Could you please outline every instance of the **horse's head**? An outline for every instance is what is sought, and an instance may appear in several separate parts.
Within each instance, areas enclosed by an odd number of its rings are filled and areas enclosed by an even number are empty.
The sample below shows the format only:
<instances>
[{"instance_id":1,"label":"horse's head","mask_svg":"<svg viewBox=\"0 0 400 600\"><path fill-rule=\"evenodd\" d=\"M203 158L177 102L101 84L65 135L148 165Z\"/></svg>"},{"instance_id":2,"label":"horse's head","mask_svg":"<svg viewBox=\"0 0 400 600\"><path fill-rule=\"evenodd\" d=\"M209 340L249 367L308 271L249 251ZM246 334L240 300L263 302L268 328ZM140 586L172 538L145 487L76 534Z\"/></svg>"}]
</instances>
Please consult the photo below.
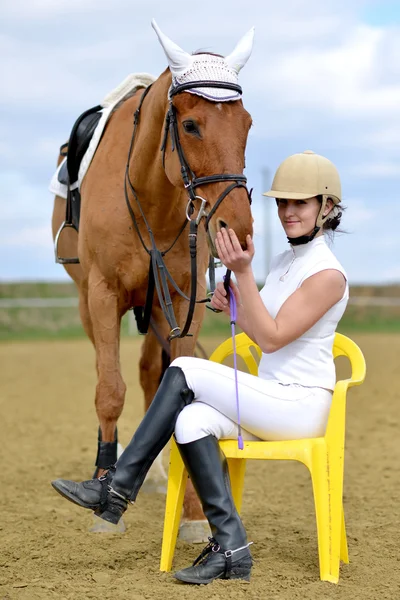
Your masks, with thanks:
<instances>
[{"instance_id":1,"label":"horse's head","mask_svg":"<svg viewBox=\"0 0 400 600\"><path fill-rule=\"evenodd\" d=\"M241 101L214 103L192 94L179 94L174 100L179 138L186 162L197 179L214 175L242 174L245 164L245 150L248 133L252 122L249 114L244 108ZM252 234L252 219L247 188L242 185L235 187L217 204L223 193L236 183L228 179L227 181L206 183L195 188L196 199L193 203L195 207L194 217L201 207L202 199L207 200L203 210L211 217L206 222L210 249L216 255L214 243L216 234L223 226L234 229L243 247L246 247L246 234ZM181 165L176 151L169 146L165 164L167 175L174 185L182 185Z\"/></svg>"},{"instance_id":2,"label":"horse's head","mask_svg":"<svg viewBox=\"0 0 400 600\"><path fill-rule=\"evenodd\" d=\"M246 248L246 236L253 233L249 196L243 171L245 164L245 151L248 134L252 121L241 100L241 89L237 83L238 73L250 57L253 41L253 30L244 36L232 53L226 59L218 55L204 54L189 55L161 33L157 26L153 23L169 62L172 78L169 107L167 116L170 138L164 145L164 163L166 175L174 186L180 187L185 186L195 208L193 219L203 208L210 250L217 257L214 243L216 234L222 227L229 227L235 230L242 247Z\"/></svg>"}]
</instances>

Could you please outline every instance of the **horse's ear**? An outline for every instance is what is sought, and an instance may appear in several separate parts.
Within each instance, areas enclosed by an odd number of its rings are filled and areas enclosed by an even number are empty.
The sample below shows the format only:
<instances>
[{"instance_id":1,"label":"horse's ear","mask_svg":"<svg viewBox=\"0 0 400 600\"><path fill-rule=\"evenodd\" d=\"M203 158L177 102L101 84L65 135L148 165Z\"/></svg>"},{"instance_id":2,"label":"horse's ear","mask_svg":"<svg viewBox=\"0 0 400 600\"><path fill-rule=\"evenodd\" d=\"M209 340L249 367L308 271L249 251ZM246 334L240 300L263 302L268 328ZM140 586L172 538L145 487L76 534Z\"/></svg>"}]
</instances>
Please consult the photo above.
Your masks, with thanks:
<instances>
[{"instance_id":1,"label":"horse's ear","mask_svg":"<svg viewBox=\"0 0 400 600\"><path fill-rule=\"evenodd\" d=\"M169 65L171 71L174 76L177 76L186 71L191 64L193 59L192 56L183 50L162 32L156 23L154 19L152 19L151 24L157 35L166 55Z\"/></svg>"},{"instance_id":2,"label":"horse's ear","mask_svg":"<svg viewBox=\"0 0 400 600\"><path fill-rule=\"evenodd\" d=\"M229 66L234 69L238 72L242 69L247 62L251 54L253 46L255 28L253 26L241 39L231 54L228 55L225 59Z\"/></svg>"}]
</instances>

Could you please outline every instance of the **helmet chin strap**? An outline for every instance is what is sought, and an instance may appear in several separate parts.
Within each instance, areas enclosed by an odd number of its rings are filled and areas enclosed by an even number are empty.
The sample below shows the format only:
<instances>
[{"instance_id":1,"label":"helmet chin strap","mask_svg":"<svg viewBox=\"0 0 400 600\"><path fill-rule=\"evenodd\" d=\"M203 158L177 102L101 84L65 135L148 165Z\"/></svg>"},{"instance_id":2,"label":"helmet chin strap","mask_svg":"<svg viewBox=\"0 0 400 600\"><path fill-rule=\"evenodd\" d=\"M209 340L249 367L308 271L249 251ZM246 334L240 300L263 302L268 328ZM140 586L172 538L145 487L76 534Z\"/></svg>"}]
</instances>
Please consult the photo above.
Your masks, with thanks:
<instances>
[{"instance_id":1,"label":"helmet chin strap","mask_svg":"<svg viewBox=\"0 0 400 600\"><path fill-rule=\"evenodd\" d=\"M313 240L318 232L319 232L321 228L319 226L315 226L313 230L310 235L303 235L295 238L289 237L287 237L289 243L294 246L305 244Z\"/></svg>"},{"instance_id":2,"label":"helmet chin strap","mask_svg":"<svg viewBox=\"0 0 400 600\"><path fill-rule=\"evenodd\" d=\"M303 235L295 238L287 237L289 243L294 246L302 245L312 241L320 230L325 220L327 219L328 215L324 216L323 215L326 206L327 200L330 197L323 194L322 199L321 207L317 218L315 227L309 235Z\"/></svg>"}]
</instances>

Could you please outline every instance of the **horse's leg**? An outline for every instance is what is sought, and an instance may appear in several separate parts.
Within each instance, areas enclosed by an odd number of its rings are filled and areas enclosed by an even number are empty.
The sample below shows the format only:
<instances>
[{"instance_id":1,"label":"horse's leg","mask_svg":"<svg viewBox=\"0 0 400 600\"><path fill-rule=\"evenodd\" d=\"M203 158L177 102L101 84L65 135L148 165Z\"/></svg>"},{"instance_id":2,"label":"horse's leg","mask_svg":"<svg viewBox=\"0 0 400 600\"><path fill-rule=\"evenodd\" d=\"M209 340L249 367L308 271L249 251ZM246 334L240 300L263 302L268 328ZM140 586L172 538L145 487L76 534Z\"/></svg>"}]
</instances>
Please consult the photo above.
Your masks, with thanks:
<instances>
[{"instance_id":1,"label":"horse's leg","mask_svg":"<svg viewBox=\"0 0 400 600\"><path fill-rule=\"evenodd\" d=\"M179 538L191 543L202 543L207 541L210 535L210 529L207 521L204 515L199 499L190 479L186 488L184 500L182 520L179 532ZM193 336L174 340L171 345L171 360L179 356L193 356L197 339L204 316L205 308L205 304L197 304L195 310L190 331ZM179 322L184 323L186 318L187 308L187 302L179 300L176 314L179 315ZM200 288L196 297L205 297L206 291Z\"/></svg>"},{"instance_id":2,"label":"horse's leg","mask_svg":"<svg viewBox=\"0 0 400 600\"><path fill-rule=\"evenodd\" d=\"M99 425L98 436L98 451L95 469L93 477L98 477L104 473L107 461L104 456L106 454L110 463L114 463L123 451L123 446L119 443L118 438L117 430L115 430L114 438L111 444L104 440L101 427ZM78 288L79 290L79 309L81 321L86 334L95 347L95 342L93 330L93 325L88 304L88 292L87 285L82 281ZM99 376L98 361L96 355L96 366L97 376ZM98 466L99 460L100 458L100 463Z\"/></svg>"},{"instance_id":3,"label":"horse's leg","mask_svg":"<svg viewBox=\"0 0 400 600\"><path fill-rule=\"evenodd\" d=\"M158 388L163 374L170 361L166 360L166 356L156 335L150 327L144 339L139 366L140 370L140 381L144 394L145 411L147 411ZM143 491L165 493L167 476L163 465L162 458L163 453L160 453L150 469L142 488ZM169 331L168 325L160 309L154 308L152 314L157 331L162 338L166 341Z\"/></svg>"},{"instance_id":4,"label":"horse's leg","mask_svg":"<svg viewBox=\"0 0 400 600\"><path fill-rule=\"evenodd\" d=\"M79 295L79 309L81 321L86 334L94 346L95 344L93 329L93 325L88 304L88 282L80 264L65 264L64 268L74 281L78 289ZM78 256L78 233L70 227L63 231L58 244L58 251L61 256L66 256L71 257ZM58 196L55 197L52 219L52 224L53 240L65 218L66 210L66 200ZM115 460L111 459L113 463L123 450L116 437L111 446L107 446L102 434L101 428L99 428L98 452L101 454L104 450L108 451L110 457L115 457ZM97 467L94 476L97 477L103 473L104 469ZM96 361L96 368L98 373L97 359Z\"/></svg>"},{"instance_id":5,"label":"horse's leg","mask_svg":"<svg viewBox=\"0 0 400 600\"><path fill-rule=\"evenodd\" d=\"M79 311L82 324L84 330L91 342L95 345L93 331L93 325L89 310L88 301L88 291L87 286L79 286Z\"/></svg>"},{"instance_id":6,"label":"horse's leg","mask_svg":"<svg viewBox=\"0 0 400 600\"><path fill-rule=\"evenodd\" d=\"M96 475L100 475L108 466L116 461L116 450L115 437L117 421L123 409L126 387L121 375L119 352L121 313L120 315L118 304L118 292L111 287L97 269L92 268L89 277L87 304L83 293L81 297L80 307L83 322L89 310L89 320L86 320L87 334L92 334L96 353L96 362L98 381L96 389L95 404L100 426L101 438L98 457L96 463L99 468Z\"/></svg>"}]
</instances>

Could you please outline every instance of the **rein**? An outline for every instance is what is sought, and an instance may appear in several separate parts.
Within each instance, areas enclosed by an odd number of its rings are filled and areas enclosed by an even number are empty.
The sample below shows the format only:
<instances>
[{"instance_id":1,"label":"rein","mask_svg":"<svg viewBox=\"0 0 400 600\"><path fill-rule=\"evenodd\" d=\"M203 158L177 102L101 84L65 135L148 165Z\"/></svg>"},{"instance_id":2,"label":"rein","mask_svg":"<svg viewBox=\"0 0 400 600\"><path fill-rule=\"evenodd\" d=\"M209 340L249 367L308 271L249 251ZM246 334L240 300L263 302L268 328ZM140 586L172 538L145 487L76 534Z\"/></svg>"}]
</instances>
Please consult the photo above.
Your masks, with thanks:
<instances>
[{"instance_id":1,"label":"rein","mask_svg":"<svg viewBox=\"0 0 400 600\"><path fill-rule=\"evenodd\" d=\"M217 174L196 178L185 157L180 141L176 115L176 109L173 103L173 96L186 90L201 87L221 87L242 93L241 87L235 84L210 81L202 81L179 85L169 90L169 105L165 122L164 135L161 147L163 168L165 165L165 153L169 135L171 139L172 151L177 151L181 167L181 173L184 187L188 194L188 203L186 209L186 218L175 239L167 249L160 251L157 247L152 230L146 218L138 197L130 178L129 170L137 129L139 125L140 113L144 101L151 88L151 84L145 89L134 115L134 126L128 154L125 172L124 187L125 200L136 231L142 245L149 257L149 278L145 306L141 312L135 311L139 332L143 334L147 333L150 322L154 293L156 291L161 308L171 328L168 340L185 337L188 333L191 325L196 303L210 302L209 298L196 301L197 285L197 232L200 221L204 217L207 232L210 220L219 206L232 190L238 187L245 187L251 205L251 195L246 188L247 178L242 174ZM189 247L191 262L191 291L189 297L182 291L173 279L166 266L164 257L174 246L186 228L189 221ZM232 182L221 194L208 214L205 209L207 200L195 193L197 187L220 182ZM189 302L188 314L182 331L178 325L173 308L171 296L168 285L168 280L178 294ZM137 220L129 200L129 191L133 195L150 237L151 248L147 247L139 228ZM202 201L196 218L192 218L195 208L194 203L198 199Z\"/></svg>"}]
</instances>

